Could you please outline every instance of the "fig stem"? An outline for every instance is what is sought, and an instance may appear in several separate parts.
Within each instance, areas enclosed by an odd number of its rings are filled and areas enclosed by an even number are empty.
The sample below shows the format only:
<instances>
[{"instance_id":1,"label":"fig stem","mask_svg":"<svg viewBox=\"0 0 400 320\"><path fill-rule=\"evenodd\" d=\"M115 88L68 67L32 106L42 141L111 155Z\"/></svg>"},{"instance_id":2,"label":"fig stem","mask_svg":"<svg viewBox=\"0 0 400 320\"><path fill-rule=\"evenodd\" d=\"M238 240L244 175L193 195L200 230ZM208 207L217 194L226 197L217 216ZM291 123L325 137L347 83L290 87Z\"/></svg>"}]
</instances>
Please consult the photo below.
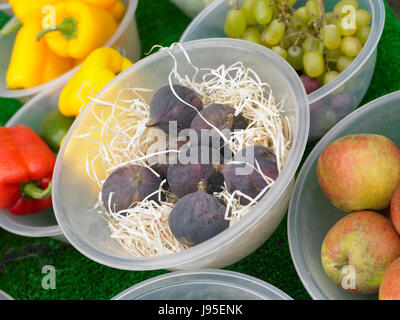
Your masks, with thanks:
<instances>
[{"instance_id":1,"label":"fig stem","mask_svg":"<svg viewBox=\"0 0 400 320\"><path fill-rule=\"evenodd\" d=\"M200 181L198 185L198 189L205 192L207 187L207 183L203 181Z\"/></svg>"}]
</instances>

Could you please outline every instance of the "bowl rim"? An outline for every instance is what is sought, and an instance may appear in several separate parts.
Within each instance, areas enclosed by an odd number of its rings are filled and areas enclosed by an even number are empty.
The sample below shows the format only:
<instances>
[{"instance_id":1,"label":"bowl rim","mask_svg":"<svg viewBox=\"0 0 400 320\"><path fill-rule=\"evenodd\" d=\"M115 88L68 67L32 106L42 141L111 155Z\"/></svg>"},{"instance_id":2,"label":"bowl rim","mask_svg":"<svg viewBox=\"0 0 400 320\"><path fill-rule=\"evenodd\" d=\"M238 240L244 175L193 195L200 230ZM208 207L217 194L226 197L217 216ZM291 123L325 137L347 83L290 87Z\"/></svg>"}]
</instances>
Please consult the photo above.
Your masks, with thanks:
<instances>
[{"instance_id":1,"label":"bowl rim","mask_svg":"<svg viewBox=\"0 0 400 320\"><path fill-rule=\"evenodd\" d=\"M4 291L0 289L0 296L1 296L7 300L15 300L14 298L9 295L9 294Z\"/></svg>"},{"instance_id":2,"label":"bowl rim","mask_svg":"<svg viewBox=\"0 0 400 320\"><path fill-rule=\"evenodd\" d=\"M235 271L215 269L198 269L196 270L188 270L171 272L164 274L145 280L130 287L113 297L111 300L125 300L125 298L133 292L143 289L154 284L158 284L159 288L163 288L164 282L176 281L176 283L182 284L186 283L189 285L190 283L199 281L196 277L201 277L201 281L207 281L209 276L218 276L222 277L218 283L223 284L229 285L229 279L237 279L249 284L254 285L279 297L283 300L294 300L291 297L280 289L262 280L246 274L240 273ZM267 296L263 296L259 293L253 292L255 288L245 288L249 291L267 300ZM187 277L194 277L193 279L187 279Z\"/></svg>"},{"instance_id":3,"label":"bowl rim","mask_svg":"<svg viewBox=\"0 0 400 320\"><path fill-rule=\"evenodd\" d=\"M7 2L5 3L0 3L0 11L11 9L11 5Z\"/></svg>"},{"instance_id":4,"label":"bowl rim","mask_svg":"<svg viewBox=\"0 0 400 320\"><path fill-rule=\"evenodd\" d=\"M384 28L385 20L385 8L383 0L367 0L372 11L371 30L367 41L358 55L350 65L334 79L329 83L321 87L317 90L308 95L310 105L320 100L334 91L338 89L358 72L369 59L376 49ZM190 32L216 8L222 5L227 0L215 0L199 13L191 22L185 30L180 39L179 42L185 42Z\"/></svg>"},{"instance_id":5,"label":"bowl rim","mask_svg":"<svg viewBox=\"0 0 400 320\"><path fill-rule=\"evenodd\" d=\"M79 68L81 64L70 70L56 78L52 80L34 87L25 89L21 89L11 90L13 89L0 88L0 97L7 98L15 98L19 99L28 98L41 92L49 90L54 87L64 84L72 77ZM127 29L131 22L135 18L135 14L138 4L138 0L128 0L128 5L125 14L117 29L112 36L104 45L106 47L112 47L118 40Z\"/></svg>"},{"instance_id":6,"label":"bowl rim","mask_svg":"<svg viewBox=\"0 0 400 320\"><path fill-rule=\"evenodd\" d=\"M38 226L27 226L11 220L9 217L4 215L5 214L0 214L0 227L11 233L23 236L30 237L50 237L55 236L62 235L62 232L58 224L49 226L42 227ZM10 127L17 124L20 117L28 110L32 109L37 103L39 101L50 93L60 89L57 87L50 90L44 91L36 95L19 109L8 121L5 125L6 127Z\"/></svg>"},{"instance_id":7,"label":"bowl rim","mask_svg":"<svg viewBox=\"0 0 400 320\"><path fill-rule=\"evenodd\" d=\"M297 273L306 290L314 300L328 299L309 272L302 255L299 254L300 250L298 239L298 230L293 226L297 225L297 221L298 215L295 209L300 201L300 195L309 172L322 151L328 144L337 138L339 132L360 117L379 107L388 101L393 100L400 100L400 89L371 101L351 113L339 122L318 142L309 155L303 165L297 177L292 196L289 203L287 227L289 247L293 263Z\"/></svg>"},{"instance_id":8,"label":"bowl rim","mask_svg":"<svg viewBox=\"0 0 400 320\"><path fill-rule=\"evenodd\" d=\"M208 255L212 252L217 251L222 244L227 244L256 223L276 202L289 185L293 179L304 152L307 141L310 121L308 109L308 99L299 77L294 77L295 71L277 54L258 44L253 44L243 40L234 39L209 38L189 42L179 45L189 49L204 48L204 45L221 46L234 49L238 47L244 50L258 54L264 55L287 71L288 85L293 91L296 98L294 102L297 106L296 130L293 134L292 147L290 151L284 168L273 186L269 191L269 196L263 198L254 210L254 214L246 215L241 221L207 241L195 246L177 253L154 257L139 258L132 256L123 258L114 256L110 259L110 255L80 240L69 224L66 213L60 207L57 196L59 187L56 183L53 195L53 204L56 218L61 229L68 240L76 249L86 256L95 261L113 268L129 270L147 270L176 268L180 265ZM162 50L141 60L119 75L102 90L97 96L99 96L128 72L139 68L144 64L148 64L162 56L169 56L168 51ZM91 108L89 104L81 113L70 129L61 148L57 159L53 176L53 181L61 170L61 164L66 147L82 116Z\"/></svg>"}]
</instances>

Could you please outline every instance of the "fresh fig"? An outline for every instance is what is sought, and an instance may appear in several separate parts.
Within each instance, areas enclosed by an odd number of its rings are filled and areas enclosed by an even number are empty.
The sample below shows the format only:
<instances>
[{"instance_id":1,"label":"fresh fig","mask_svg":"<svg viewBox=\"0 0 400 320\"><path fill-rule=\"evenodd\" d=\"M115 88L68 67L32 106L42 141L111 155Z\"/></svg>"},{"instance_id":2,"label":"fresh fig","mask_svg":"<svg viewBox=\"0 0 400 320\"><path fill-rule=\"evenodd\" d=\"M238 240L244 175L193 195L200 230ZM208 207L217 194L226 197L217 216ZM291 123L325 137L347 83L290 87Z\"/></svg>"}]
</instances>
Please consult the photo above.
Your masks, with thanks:
<instances>
[{"instance_id":1,"label":"fresh fig","mask_svg":"<svg viewBox=\"0 0 400 320\"><path fill-rule=\"evenodd\" d=\"M169 133L169 125L171 121L175 121L177 125L178 134L181 129L189 128L193 119L198 113L193 107L200 111L203 109L203 105L200 99L192 89L179 85L172 85L175 92L181 99L194 107L188 106L177 98L169 85L167 85L159 89L154 95L150 104L150 111L151 121L147 126L157 126L167 133Z\"/></svg>"},{"instance_id":2,"label":"fresh fig","mask_svg":"<svg viewBox=\"0 0 400 320\"><path fill-rule=\"evenodd\" d=\"M144 199L159 189L159 187L162 181L150 170L148 168L136 165L126 165L128 166L121 167L112 172L106 179L102 188L102 199L104 207L109 211L109 205L114 212L117 212L128 209ZM158 201L158 194L154 194L149 200ZM111 197L111 202L109 203Z\"/></svg>"},{"instance_id":3,"label":"fresh fig","mask_svg":"<svg viewBox=\"0 0 400 320\"><path fill-rule=\"evenodd\" d=\"M200 113L195 116L191 123L191 129L199 132L203 129L207 129L209 130L214 129L203 119L205 119L215 127L222 131L222 130L227 129L231 130L239 129L243 129L247 127L247 122L245 118L241 115L235 116L235 109L229 106L224 105L220 104L211 104L203 109Z\"/></svg>"},{"instance_id":4,"label":"fresh fig","mask_svg":"<svg viewBox=\"0 0 400 320\"><path fill-rule=\"evenodd\" d=\"M265 176L275 180L279 175L275 154L267 148L263 146L256 145L247 147L235 155L232 162L224 165L216 165L217 170L223 174L229 193L233 193L236 189L249 197L254 198L268 185L265 179L258 171L259 169ZM241 197L240 202L241 204L246 205L250 202L247 198Z\"/></svg>"},{"instance_id":5,"label":"fresh fig","mask_svg":"<svg viewBox=\"0 0 400 320\"><path fill-rule=\"evenodd\" d=\"M197 192L199 182L202 182L206 184L206 189L209 193L220 191L223 184L223 176L215 169L214 164L220 163L220 156L219 151L205 146L191 145L193 146L185 145L179 149L182 154L177 156L169 165L167 173L167 182L172 192L179 198L181 198L190 193ZM216 157L215 161L212 160Z\"/></svg>"},{"instance_id":6,"label":"fresh fig","mask_svg":"<svg viewBox=\"0 0 400 320\"><path fill-rule=\"evenodd\" d=\"M210 124L217 128L221 133L225 135L225 138L229 139L230 132L239 129L245 129L247 126L247 120L241 115L235 116L235 108L221 104L211 104L203 109L200 113L196 115L192 121L190 128L196 131L200 143L204 145L212 146L223 151L224 140L221 136ZM207 134L204 138L203 134ZM209 123L204 120L205 118Z\"/></svg>"},{"instance_id":7,"label":"fresh fig","mask_svg":"<svg viewBox=\"0 0 400 320\"><path fill-rule=\"evenodd\" d=\"M186 245L191 246L201 243L215 236L229 227L229 221L225 219L225 214L226 208L216 197L209 195L206 191L206 185L201 181L198 186L198 191L185 195L174 207L169 216L169 226L172 233L178 241Z\"/></svg>"}]
</instances>

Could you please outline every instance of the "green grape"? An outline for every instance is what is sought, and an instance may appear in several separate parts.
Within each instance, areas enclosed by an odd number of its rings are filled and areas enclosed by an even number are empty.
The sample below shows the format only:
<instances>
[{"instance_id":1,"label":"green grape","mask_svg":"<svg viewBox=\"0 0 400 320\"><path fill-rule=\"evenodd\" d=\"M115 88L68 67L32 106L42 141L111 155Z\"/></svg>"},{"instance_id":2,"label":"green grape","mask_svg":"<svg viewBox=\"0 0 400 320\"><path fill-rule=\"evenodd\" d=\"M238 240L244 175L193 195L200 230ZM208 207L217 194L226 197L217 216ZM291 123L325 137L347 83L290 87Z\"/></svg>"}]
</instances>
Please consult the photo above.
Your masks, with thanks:
<instances>
[{"instance_id":1,"label":"green grape","mask_svg":"<svg viewBox=\"0 0 400 320\"><path fill-rule=\"evenodd\" d=\"M334 14L336 13L331 12L327 12L324 17L326 25L327 24L336 24L338 20L338 15Z\"/></svg>"},{"instance_id":2,"label":"green grape","mask_svg":"<svg viewBox=\"0 0 400 320\"><path fill-rule=\"evenodd\" d=\"M360 41L363 46L366 42L367 42L368 38L371 28L370 26L363 26L361 29L357 30L356 36Z\"/></svg>"},{"instance_id":3,"label":"green grape","mask_svg":"<svg viewBox=\"0 0 400 320\"><path fill-rule=\"evenodd\" d=\"M300 46L292 46L288 48L287 53L287 60L294 69L298 70L302 70L303 68L303 52Z\"/></svg>"},{"instance_id":4,"label":"green grape","mask_svg":"<svg viewBox=\"0 0 400 320\"><path fill-rule=\"evenodd\" d=\"M261 42L261 38L260 33L257 27L255 26L250 26L248 27L247 27L242 36L241 39L249 41L260 44Z\"/></svg>"},{"instance_id":5,"label":"green grape","mask_svg":"<svg viewBox=\"0 0 400 320\"><path fill-rule=\"evenodd\" d=\"M310 18L310 20L313 20L318 18L322 16L322 12L321 12L319 4L317 0L308 0L305 6L305 7Z\"/></svg>"},{"instance_id":6,"label":"green grape","mask_svg":"<svg viewBox=\"0 0 400 320\"><path fill-rule=\"evenodd\" d=\"M332 71L328 72L324 75L323 80L323 84L325 85L330 82L339 75L339 72L335 71Z\"/></svg>"},{"instance_id":7,"label":"green grape","mask_svg":"<svg viewBox=\"0 0 400 320\"><path fill-rule=\"evenodd\" d=\"M342 17L337 21L336 25L339 31L342 36L351 36L355 34L357 31L356 24L355 22L353 27L352 25L352 22L346 17Z\"/></svg>"},{"instance_id":8,"label":"green grape","mask_svg":"<svg viewBox=\"0 0 400 320\"><path fill-rule=\"evenodd\" d=\"M246 28L246 16L245 12L241 9L233 8L231 8L228 12L226 16L224 28L224 32L228 37L237 38L241 37L244 32Z\"/></svg>"},{"instance_id":9,"label":"green grape","mask_svg":"<svg viewBox=\"0 0 400 320\"><path fill-rule=\"evenodd\" d=\"M341 16L348 14L348 12L341 10L346 6L352 6L355 8L353 9L358 9L358 2L355 0L342 0L335 5L333 12L338 15Z\"/></svg>"},{"instance_id":10,"label":"green grape","mask_svg":"<svg viewBox=\"0 0 400 320\"><path fill-rule=\"evenodd\" d=\"M360 41L355 37L349 36L351 37L344 37L341 44L340 48L343 54L350 57L356 57L362 49L362 45Z\"/></svg>"},{"instance_id":11,"label":"green grape","mask_svg":"<svg viewBox=\"0 0 400 320\"><path fill-rule=\"evenodd\" d=\"M248 25L253 25L257 24L257 22L254 16L254 9L256 1L257 0L243 0L242 7L242 8L246 14L247 22Z\"/></svg>"},{"instance_id":12,"label":"green grape","mask_svg":"<svg viewBox=\"0 0 400 320\"><path fill-rule=\"evenodd\" d=\"M266 43L268 45L273 46L279 43L283 37L285 33L285 29L286 29L285 23L277 19L274 19L266 28L266 29L262 36L262 41Z\"/></svg>"},{"instance_id":13,"label":"green grape","mask_svg":"<svg viewBox=\"0 0 400 320\"><path fill-rule=\"evenodd\" d=\"M295 16L299 17L301 21L305 24L309 23L310 17L308 13L306 8L304 7L299 7L294 13Z\"/></svg>"},{"instance_id":14,"label":"green grape","mask_svg":"<svg viewBox=\"0 0 400 320\"><path fill-rule=\"evenodd\" d=\"M287 51L283 48L279 46L275 46L270 49L272 50L286 60L287 58Z\"/></svg>"},{"instance_id":15,"label":"green grape","mask_svg":"<svg viewBox=\"0 0 400 320\"><path fill-rule=\"evenodd\" d=\"M312 50L305 52L303 58L303 64L305 73L309 76L313 78L316 78L323 74L325 69L325 65L323 56L319 51L315 50Z\"/></svg>"},{"instance_id":16,"label":"green grape","mask_svg":"<svg viewBox=\"0 0 400 320\"><path fill-rule=\"evenodd\" d=\"M287 24L287 26L294 29L298 31L309 32L310 30L307 24L303 23L303 22L300 17L294 14L294 15L289 16L289 21Z\"/></svg>"},{"instance_id":17,"label":"green grape","mask_svg":"<svg viewBox=\"0 0 400 320\"><path fill-rule=\"evenodd\" d=\"M304 52L312 50L316 50L320 52L322 55L324 52L324 43L316 39L309 37L305 39L302 44L302 48Z\"/></svg>"},{"instance_id":18,"label":"green grape","mask_svg":"<svg viewBox=\"0 0 400 320\"><path fill-rule=\"evenodd\" d=\"M339 72L343 72L351 63L354 59L351 57L346 56L342 56L338 59L337 64L337 68Z\"/></svg>"},{"instance_id":19,"label":"green grape","mask_svg":"<svg viewBox=\"0 0 400 320\"><path fill-rule=\"evenodd\" d=\"M342 55L342 53L340 49L336 49L334 50L328 50L326 51L326 55L328 60L338 60Z\"/></svg>"},{"instance_id":20,"label":"green grape","mask_svg":"<svg viewBox=\"0 0 400 320\"><path fill-rule=\"evenodd\" d=\"M286 49L294 44L299 36L298 32L294 29L290 27L288 27L286 31L284 36L281 41L281 46Z\"/></svg>"},{"instance_id":21,"label":"green grape","mask_svg":"<svg viewBox=\"0 0 400 320\"><path fill-rule=\"evenodd\" d=\"M341 36L339 31L335 24L328 24L330 25L325 25L322 30L322 32L323 42L327 49L333 50L339 48L341 44Z\"/></svg>"},{"instance_id":22,"label":"green grape","mask_svg":"<svg viewBox=\"0 0 400 320\"><path fill-rule=\"evenodd\" d=\"M358 29L363 28L361 27L369 25L370 21L371 21L371 17L368 11L363 9L358 9L356 12L356 24Z\"/></svg>"},{"instance_id":23,"label":"green grape","mask_svg":"<svg viewBox=\"0 0 400 320\"><path fill-rule=\"evenodd\" d=\"M253 10L253 14L258 24L265 25L267 24L272 20L272 16L273 12L271 5L271 0L257 0L254 6Z\"/></svg>"},{"instance_id":24,"label":"green grape","mask_svg":"<svg viewBox=\"0 0 400 320\"><path fill-rule=\"evenodd\" d=\"M296 0L277 0L278 5L279 4L283 4L286 3L290 6L292 6L298 1Z\"/></svg>"}]
</instances>

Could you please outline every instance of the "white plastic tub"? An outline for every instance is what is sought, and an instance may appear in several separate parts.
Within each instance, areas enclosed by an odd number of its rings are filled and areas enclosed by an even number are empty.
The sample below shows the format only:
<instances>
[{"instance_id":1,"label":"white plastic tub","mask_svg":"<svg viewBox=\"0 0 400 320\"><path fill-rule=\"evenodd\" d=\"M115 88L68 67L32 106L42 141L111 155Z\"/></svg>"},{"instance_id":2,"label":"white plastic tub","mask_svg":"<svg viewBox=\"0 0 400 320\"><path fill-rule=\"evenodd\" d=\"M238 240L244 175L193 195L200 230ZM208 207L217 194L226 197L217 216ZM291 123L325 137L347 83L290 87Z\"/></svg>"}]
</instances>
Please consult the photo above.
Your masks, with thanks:
<instances>
[{"instance_id":1,"label":"white plastic tub","mask_svg":"<svg viewBox=\"0 0 400 320\"><path fill-rule=\"evenodd\" d=\"M223 270L204 269L202 270L178 271L158 276L140 283L124 291L113 298L112 300L292 300L292 298L277 288L265 282L241 273Z\"/></svg>"},{"instance_id":2,"label":"white plastic tub","mask_svg":"<svg viewBox=\"0 0 400 320\"><path fill-rule=\"evenodd\" d=\"M12 12L10 4L7 2L3 3L0 3L0 11L2 11L8 15L11 16L12 14Z\"/></svg>"},{"instance_id":3,"label":"white plastic tub","mask_svg":"<svg viewBox=\"0 0 400 320\"><path fill-rule=\"evenodd\" d=\"M126 252L116 241L111 238L107 223L92 209L97 202L99 189L96 183L88 178L85 166L88 151L97 148L97 144L86 139L74 139L75 136L87 133L96 121L92 113L95 103L88 104L74 123L67 136L58 156L53 177L53 204L58 223L70 243L83 254L94 261L114 268L132 270L169 269L218 268L234 263L247 256L265 242L278 226L285 215L292 190L294 175L302 157L308 136L309 118L307 96L300 80L293 69L277 54L259 45L236 39L205 39L182 44L194 66L216 68L222 64L229 65L241 61L247 66L257 71L262 81L270 84L277 102L286 97L285 110L291 124L293 137L292 146L286 164L274 185L256 207L239 222L211 239L184 251L173 254L148 258L135 257ZM161 51L141 60L115 78L96 98L114 102L120 89L129 87L158 89L168 83L168 76L174 65L174 61L166 51ZM192 77L193 69L187 62L182 50L176 46L171 50L177 61L180 74ZM152 93L141 95L150 101ZM133 94L123 99L133 99Z\"/></svg>"},{"instance_id":4,"label":"white plastic tub","mask_svg":"<svg viewBox=\"0 0 400 320\"><path fill-rule=\"evenodd\" d=\"M0 300L14 300L11 296L4 292L5 291L0 290Z\"/></svg>"},{"instance_id":5,"label":"white plastic tub","mask_svg":"<svg viewBox=\"0 0 400 320\"><path fill-rule=\"evenodd\" d=\"M313 299L323 300L330 299L341 300L378 299L377 295L365 295L348 293L334 284L324 272L321 261L321 248L323 240L330 228L346 214L332 205L322 192L316 177L316 167L319 156L328 144L345 135L367 133L385 135L400 147L400 115L399 111L400 103L400 90L375 100L355 111L340 122L323 137L310 154L303 166L298 176L289 209L288 218L288 236L291 254L297 272L305 288Z\"/></svg>"},{"instance_id":6,"label":"white plastic tub","mask_svg":"<svg viewBox=\"0 0 400 320\"><path fill-rule=\"evenodd\" d=\"M191 18L195 17L195 16L214 0L171 0L172 3L182 10L185 14Z\"/></svg>"},{"instance_id":7,"label":"white plastic tub","mask_svg":"<svg viewBox=\"0 0 400 320\"><path fill-rule=\"evenodd\" d=\"M360 53L349 67L344 70L341 74L328 84L315 91L308 96L310 104L310 133L309 140L315 140L321 138L332 126L356 108L363 98L369 86L375 68L377 51L377 45L379 41L383 30L385 19L385 10L383 0L358 0L359 7L368 10L371 14L372 18L370 35L368 40ZM215 0L194 19L185 31L179 41L182 42L211 37L226 37L223 28L226 14L231 7L226 0ZM327 10L331 10L339 0L325 0L324 2ZM305 6L306 0L297 0L295 7Z\"/></svg>"},{"instance_id":8,"label":"white plastic tub","mask_svg":"<svg viewBox=\"0 0 400 320\"><path fill-rule=\"evenodd\" d=\"M0 38L0 97L11 98L17 98L26 101L27 99L40 92L50 90L63 84L76 72L79 67L78 66L59 77L49 82L29 89L13 90L7 89L6 79L6 75L16 34ZM133 61L137 61L141 55L141 46L136 22L135 13L138 4L138 0L122 0L126 6L126 10L125 15L118 28L114 34L105 45L106 46L115 48L124 52L125 56Z\"/></svg>"},{"instance_id":9,"label":"white plastic tub","mask_svg":"<svg viewBox=\"0 0 400 320\"><path fill-rule=\"evenodd\" d=\"M58 225L52 209L47 209L35 214L24 216L17 216L12 214L7 210L0 209L0 227L14 234L29 237L53 237L59 240L66 242L61 230ZM6 125L8 127L20 124L25 125L38 132L40 122L44 116L54 109L58 107L58 96L61 88L55 88L54 90L37 95L26 104L10 119Z\"/></svg>"}]
</instances>

